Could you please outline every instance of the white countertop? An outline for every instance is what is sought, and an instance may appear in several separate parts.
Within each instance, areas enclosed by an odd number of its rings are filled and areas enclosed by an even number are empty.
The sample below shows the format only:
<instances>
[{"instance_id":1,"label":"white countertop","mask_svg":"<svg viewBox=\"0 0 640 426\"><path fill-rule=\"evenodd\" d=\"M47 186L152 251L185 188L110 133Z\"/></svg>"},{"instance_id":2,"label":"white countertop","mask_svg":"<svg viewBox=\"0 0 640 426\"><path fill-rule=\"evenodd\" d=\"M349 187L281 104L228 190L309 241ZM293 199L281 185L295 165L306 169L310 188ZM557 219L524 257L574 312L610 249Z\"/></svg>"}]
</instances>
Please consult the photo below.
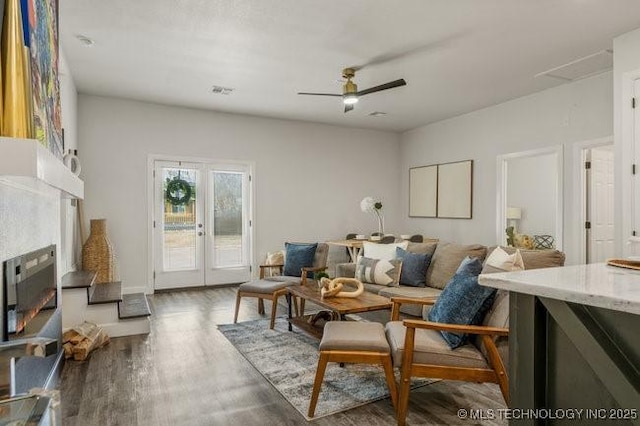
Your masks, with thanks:
<instances>
[{"instance_id":1,"label":"white countertop","mask_svg":"<svg viewBox=\"0 0 640 426\"><path fill-rule=\"evenodd\" d=\"M516 292L544 297L640 315L640 271L608 266L603 263L598 264L581 265L503 273L480 275L479 281L480 285Z\"/></svg>"}]
</instances>

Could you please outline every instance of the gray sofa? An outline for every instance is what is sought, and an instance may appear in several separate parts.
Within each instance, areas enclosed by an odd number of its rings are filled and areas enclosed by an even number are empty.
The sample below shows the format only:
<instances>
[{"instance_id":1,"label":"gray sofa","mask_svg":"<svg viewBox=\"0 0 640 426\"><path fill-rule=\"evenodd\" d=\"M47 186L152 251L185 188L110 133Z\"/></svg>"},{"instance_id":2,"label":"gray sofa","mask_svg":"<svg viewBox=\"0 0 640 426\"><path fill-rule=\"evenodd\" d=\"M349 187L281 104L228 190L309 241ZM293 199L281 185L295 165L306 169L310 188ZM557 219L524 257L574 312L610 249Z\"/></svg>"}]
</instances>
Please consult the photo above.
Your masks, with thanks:
<instances>
[{"instance_id":1,"label":"gray sofa","mask_svg":"<svg viewBox=\"0 0 640 426\"><path fill-rule=\"evenodd\" d=\"M364 283L365 290L390 298L395 296L413 298L436 297L440 294L455 273L462 260L467 256L478 257L484 260L488 253L491 253L496 246L488 247L479 244L465 245L447 242L440 242L436 243L409 243L407 251L415 253L427 253L432 254L432 259L426 274L426 287L414 287L401 285L397 286L385 286L368 283ZM564 266L565 254L556 250L524 250L520 249L526 269L533 269L560 266ZM355 277L355 263L344 263L336 265L336 277ZM423 305L408 305L401 306L401 312L418 317L422 316ZM503 247L510 254L516 251L513 247Z\"/></svg>"}]
</instances>

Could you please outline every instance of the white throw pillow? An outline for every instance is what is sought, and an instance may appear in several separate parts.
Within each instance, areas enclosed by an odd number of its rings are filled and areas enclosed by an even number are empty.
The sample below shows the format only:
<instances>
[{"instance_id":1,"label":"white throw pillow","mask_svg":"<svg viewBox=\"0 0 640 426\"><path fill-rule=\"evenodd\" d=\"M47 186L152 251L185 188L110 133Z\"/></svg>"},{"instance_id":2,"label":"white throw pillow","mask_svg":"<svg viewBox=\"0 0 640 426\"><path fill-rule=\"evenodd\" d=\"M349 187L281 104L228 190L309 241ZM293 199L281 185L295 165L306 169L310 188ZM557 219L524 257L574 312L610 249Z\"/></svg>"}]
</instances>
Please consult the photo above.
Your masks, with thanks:
<instances>
[{"instance_id":1,"label":"white throw pillow","mask_svg":"<svg viewBox=\"0 0 640 426\"><path fill-rule=\"evenodd\" d=\"M525 269L524 263L519 249L514 252L511 256L499 246L487 257L482 273L503 272L521 271Z\"/></svg>"},{"instance_id":2,"label":"white throw pillow","mask_svg":"<svg viewBox=\"0 0 640 426\"><path fill-rule=\"evenodd\" d=\"M397 258L396 253L396 248L399 247L406 250L409 242L405 241L400 243L383 244L368 242L363 242L363 256L372 259L391 260Z\"/></svg>"}]
</instances>

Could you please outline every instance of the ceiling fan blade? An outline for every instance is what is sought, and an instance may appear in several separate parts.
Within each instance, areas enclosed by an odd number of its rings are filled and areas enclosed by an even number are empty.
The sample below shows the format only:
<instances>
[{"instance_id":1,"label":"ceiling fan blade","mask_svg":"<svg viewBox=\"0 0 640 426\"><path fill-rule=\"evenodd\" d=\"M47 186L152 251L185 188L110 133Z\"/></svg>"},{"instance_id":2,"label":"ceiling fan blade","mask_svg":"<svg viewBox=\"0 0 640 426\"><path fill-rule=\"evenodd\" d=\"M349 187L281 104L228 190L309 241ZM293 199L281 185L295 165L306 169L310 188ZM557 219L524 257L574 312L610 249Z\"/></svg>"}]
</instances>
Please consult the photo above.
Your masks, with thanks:
<instances>
[{"instance_id":1,"label":"ceiling fan blade","mask_svg":"<svg viewBox=\"0 0 640 426\"><path fill-rule=\"evenodd\" d=\"M358 71L364 68L383 64L421 54L425 52L436 52L436 51L452 47L455 43L469 35L468 31L454 33L446 37L426 43L409 45L402 50L390 51L379 55L372 58L367 62L356 65L349 66L357 71Z\"/></svg>"},{"instance_id":2,"label":"ceiling fan blade","mask_svg":"<svg viewBox=\"0 0 640 426\"><path fill-rule=\"evenodd\" d=\"M322 96L340 97L344 97L343 96L342 94L337 94L319 93L302 92L298 92L298 95L303 95Z\"/></svg>"},{"instance_id":3,"label":"ceiling fan blade","mask_svg":"<svg viewBox=\"0 0 640 426\"><path fill-rule=\"evenodd\" d=\"M354 105L350 104L346 104L345 106L344 113L346 113L354 109Z\"/></svg>"},{"instance_id":4,"label":"ceiling fan blade","mask_svg":"<svg viewBox=\"0 0 640 426\"><path fill-rule=\"evenodd\" d=\"M357 92L357 96L361 96L380 91L394 88L404 86L408 83L403 79L399 79L394 81L377 86Z\"/></svg>"}]
</instances>

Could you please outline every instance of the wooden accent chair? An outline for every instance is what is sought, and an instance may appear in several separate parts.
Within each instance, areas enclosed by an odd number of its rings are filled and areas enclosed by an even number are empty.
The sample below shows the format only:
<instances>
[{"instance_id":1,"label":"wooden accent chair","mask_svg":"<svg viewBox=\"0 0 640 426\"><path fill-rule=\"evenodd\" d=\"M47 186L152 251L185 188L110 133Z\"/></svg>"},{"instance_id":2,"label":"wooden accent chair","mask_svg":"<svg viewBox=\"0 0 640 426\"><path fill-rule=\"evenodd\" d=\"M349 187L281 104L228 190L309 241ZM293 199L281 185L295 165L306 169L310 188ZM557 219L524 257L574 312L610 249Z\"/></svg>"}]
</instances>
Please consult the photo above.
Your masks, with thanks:
<instances>
[{"instance_id":1,"label":"wooden accent chair","mask_svg":"<svg viewBox=\"0 0 640 426\"><path fill-rule=\"evenodd\" d=\"M395 367L400 367L401 375L397 411L398 425L405 425L409 397L411 377L422 377L475 382L490 382L499 384L504 400L509 403L507 370L503 361L508 355L508 346L506 339L509 333L506 327L508 322L508 292L499 291L491 308L481 326L448 324L419 320L410 320L398 321L400 306L405 303L414 304L433 305L437 298L425 298L421 299L393 297L392 321L386 324L386 333ZM461 332L472 335L471 342L452 350L438 331Z\"/></svg>"},{"instance_id":2,"label":"wooden accent chair","mask_svg":"<svg viewBox=\"0 0 640 426\"><path fill-rule=\"evenodd\" d=\"M326 243L318 243L314 258L313 266L302 268L301 277L282 275L285 264L260 265L260 279L241 284L238 288L233 322L236 323L238 317L240 302L243 297L254 297L258 299L258 313L263 316L265 312L264 305L264 300L271 300L271 312L270 329L274 329L277 307L277 302L279 297L287 294L287 287L294 285L304 285L307 281L307 273L314 272L323 271L327 268L328 246ZM278 270L278 275L269 277L265 277L265 271L270 268L274 268ZM298 316L298 305L296 301L294 308Z\"/></svg>"}]
</instances>

